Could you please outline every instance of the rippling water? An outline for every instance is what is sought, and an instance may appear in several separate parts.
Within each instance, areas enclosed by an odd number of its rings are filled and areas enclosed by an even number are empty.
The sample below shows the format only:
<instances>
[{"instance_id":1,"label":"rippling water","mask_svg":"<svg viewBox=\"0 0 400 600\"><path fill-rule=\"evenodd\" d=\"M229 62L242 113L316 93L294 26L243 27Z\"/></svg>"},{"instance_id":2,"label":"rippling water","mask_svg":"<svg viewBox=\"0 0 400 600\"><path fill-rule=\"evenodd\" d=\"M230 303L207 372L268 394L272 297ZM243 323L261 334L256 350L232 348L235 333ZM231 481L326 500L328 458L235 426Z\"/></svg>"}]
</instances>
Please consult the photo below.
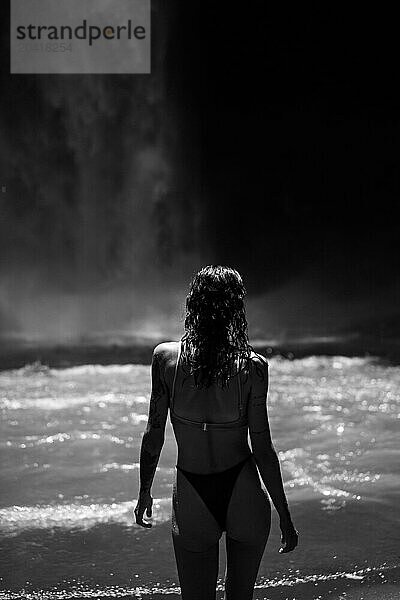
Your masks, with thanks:
<instances>
[{"instance_id":1,"label":"rippling water","mask_svg":"<svg viewBox=\"0 0 400 600\"><path fill-rule=\"evenodd\" d=\"M167 594L177 597L179 591L169 532L170 500L176 453L170 425L154 486L155 508L152 530L144 530L133 524L132 513L138 488L138 458L141 436L146 422L150 387L149 366L85 366L63 369L48 369L37 365L0 373L1 438L0 471L1 484L0 509L1 552L0 559L0 598L56 598L157 597ZM299 549L288 555L278 555L279 537L276 519L262 564L254 598L400 598L400 517L400 442L400 367L389 366L373 358L311 357L290 361L277 358L270 359L269 409L272 433L280 456L292 513L301 535ZM222 556L220 577L225 567Z\"/></svg>"}]
</instances>

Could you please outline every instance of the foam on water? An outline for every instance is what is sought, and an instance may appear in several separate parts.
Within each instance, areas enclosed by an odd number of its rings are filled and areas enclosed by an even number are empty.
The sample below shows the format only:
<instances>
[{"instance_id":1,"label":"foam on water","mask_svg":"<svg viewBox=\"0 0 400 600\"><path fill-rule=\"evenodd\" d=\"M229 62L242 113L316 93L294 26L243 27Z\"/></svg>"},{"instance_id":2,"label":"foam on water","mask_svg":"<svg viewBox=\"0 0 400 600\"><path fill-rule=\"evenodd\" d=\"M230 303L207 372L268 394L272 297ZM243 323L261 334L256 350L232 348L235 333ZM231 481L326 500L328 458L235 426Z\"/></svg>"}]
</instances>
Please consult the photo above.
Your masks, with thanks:
<instances>
[{"instance_id":1,"label":"foam on water","mask_svg":"<svg viewBox=\"0 0 400 600\"><path fill-rule=\"evenodd\" d=\"M159 583L153 586L97 586L92 590L88 585L71 582L67 589L47 589L31 591L27 590L0 592L0 600L19 600L23 598L27 600L74 600L100 598L140 598L144 596L175 595L180 595L180 587L176 585L163 586ZM299 572L293 574L291 573L286 577L280 577L271 579L263 578L255 584L255 590L269 590L270 594L273 590L283 590L287 588L293 588L294 593L299 593L304 598L301 587L305 587L308 594L313 593L309 587L330 582L345 582L349 580L362 585L367 579L372 579L377 576L385 579L386 573L397 570L399 565L389 565L385 562L379 566L360 569L348 572L344 571L339 571L329 574L300 575ZM220 592L224 592L224 582L219 578L216 590ZM386 597L382 587L380 597ZM345 592L343 598L348 597ZM314 589L315 594L318 589Z\"/></svg>"},{"instance_id":2,"label":"foam on water","mask_svg":"<svg viewBox=\"0 0 400 600\"><path fill-rule=\"evenodd\" d=\"M2 535L14 535L29 529L46 529L61 528L68 529L77 528L86 530L101 523L118 523L128 527L136 527L140 532L144 530L135 524L132 512L136 503L131 501L107 504L99 504L95 503L87 504L66 504L31 506L14 506L0 509L0 531ZM168 521L171 516L171 498L154 499L153 507L154 511L151 522L159 524Z\"/></svg>"},{"instance_id":3,"label":"foam on water","mask_svg":"<svg viewBox=\"0 0 400 600\"><path fill-rule=\"evenodd\" d=\"M100 394L95 393L89 396L69 395L61 396L32 398L28 397L21 400L13 399L9 399L5 397L0 398L0 409L13 410L17 410L36 409L48 411L57 411L80 406L81 405L87 405L101 408L109 404L122 404L128 406L133 406L137 404L148 404L148 397L141 395L126 397L110 393Z\"/></svg>"}]
</instances>

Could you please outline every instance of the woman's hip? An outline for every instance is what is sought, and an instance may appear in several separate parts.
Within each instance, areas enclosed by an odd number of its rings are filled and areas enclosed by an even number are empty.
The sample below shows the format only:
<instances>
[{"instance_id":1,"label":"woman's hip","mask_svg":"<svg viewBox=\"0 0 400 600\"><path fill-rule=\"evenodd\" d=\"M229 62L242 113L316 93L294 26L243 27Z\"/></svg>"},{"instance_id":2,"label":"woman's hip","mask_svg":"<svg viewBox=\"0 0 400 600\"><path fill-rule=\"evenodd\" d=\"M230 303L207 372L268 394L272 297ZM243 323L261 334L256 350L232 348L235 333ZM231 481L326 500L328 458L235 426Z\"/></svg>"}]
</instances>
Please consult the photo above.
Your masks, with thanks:
<instances>
[{"instance_id":1,"label":"woman's hip","mask_svg":"<svg viewBox=\"0 0 400 600\"><path fill-rule=\"evenodd\" d=\"M271 511L269 500L261 487L258 472L252 455L240 464L219 474L204 477L200 482L192 481L189 472L186 476L184 471L177 469L173 493L172 533L175 539L182 542L189 549L200 551L216 543L225 529L231 538L248 543L258 543L267 539L270 527Z\"/></svg>"},{"instance_id":2,"label":"woman's hip","mask_svg":"<svg viewBox=\"0 0 400 600\"><path fill-rule=\"evenodd\" d=\"M231 497L227 513L226 526L227 535L233 539L249 544L266 542L269 535L271 523L271 505L267 493L262 489L259 475L253 455L244 465L236 481Z\"/></svg>"}]
</instances>

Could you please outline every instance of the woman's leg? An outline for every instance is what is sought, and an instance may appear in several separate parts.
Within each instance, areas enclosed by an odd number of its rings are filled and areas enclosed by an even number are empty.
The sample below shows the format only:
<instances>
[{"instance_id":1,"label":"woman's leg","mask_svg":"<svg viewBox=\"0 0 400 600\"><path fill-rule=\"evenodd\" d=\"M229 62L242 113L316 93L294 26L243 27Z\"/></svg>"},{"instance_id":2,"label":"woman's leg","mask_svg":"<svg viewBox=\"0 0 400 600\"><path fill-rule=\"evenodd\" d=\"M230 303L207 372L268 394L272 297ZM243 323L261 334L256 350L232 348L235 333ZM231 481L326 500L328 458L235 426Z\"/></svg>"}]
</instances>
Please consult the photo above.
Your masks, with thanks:
<instances>
[{"instance_id":1,"label":"woman's leg","mask_svg":"<svg viewBox=\"0 0 400 600\"><path fill-rule=\"evenodd\" d=\"M174 549L183 600L215 600L218 573L219 541L222 532L214 518L192 485L181 472L177 471L173 495L172 532Z\"/></svg>"},{"instance_id":2,"label":"woman's leg","mask_svg":"<svg viewBox=\"0 0 400 600\"><path fill-rule=\"evenodd\" d=\"M226 594L226 600L251 600L258 571L270 530L271 520L271 509L269 500L262 490L257 470L253 459L250 459L244 466L237 479L232 495L227 514L227 533L226 537L227 565L225 586Z\"/></svg>"},{"instance_id":3,"label":"woman's leg","mask_svg":"<svg viewBox=\"0 0 400 600\"><path fill-rule=\"evenodd\" d=\"M254 588L261 560L265 547L266 540L257 544L247 544L233 540L227 536L226 538L227 568L225 586L225 596L226 600L251 600L253 597Z\"/></svg>"},{"instance_id":4,"label":"woman's leg","mask_svg":"<svg viewBox=\"0 0 400 600\"><path fill-rule=\"evenodd\" d=\"M219 550L219 543L215 544L205 551L199 552L188 550L181 545L175 536L173 536L174 548L181 591L182 600L215 600L216 596L216 586L218 574Z\"/></svg>"}]
</instances>

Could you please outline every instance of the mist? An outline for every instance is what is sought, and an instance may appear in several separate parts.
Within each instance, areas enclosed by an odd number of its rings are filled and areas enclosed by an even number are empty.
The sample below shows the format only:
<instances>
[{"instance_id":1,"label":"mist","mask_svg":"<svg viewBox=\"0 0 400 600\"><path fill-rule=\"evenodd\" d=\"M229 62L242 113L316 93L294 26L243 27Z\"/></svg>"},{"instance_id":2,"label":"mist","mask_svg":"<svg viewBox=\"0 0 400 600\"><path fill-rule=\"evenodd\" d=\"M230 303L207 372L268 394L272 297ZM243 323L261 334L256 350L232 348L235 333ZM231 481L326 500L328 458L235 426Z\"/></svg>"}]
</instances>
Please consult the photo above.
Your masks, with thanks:
<instances>
[{"instance_id":1,"label":"mist","mask_svg":"<svg viewBox=\"0 0 400 600\"><path fill-rule=\"evenodd\" d=\"M176 333L180 293L194 269L199 268L204 259L200 239L202 207L191 190L185 190L178 163L180 139L175 107L168 94L164 64L168 40L168 19L173 18L173 9L168 15L160 3L153 3L153 34L156 40L151 76L10 76L8 88L2 92L0 154L3 192L0 196L0 331L3 338L66 342L81 340L87 335L105 337L114 335L153 336Z\"/></svg>"}]
</instances>

